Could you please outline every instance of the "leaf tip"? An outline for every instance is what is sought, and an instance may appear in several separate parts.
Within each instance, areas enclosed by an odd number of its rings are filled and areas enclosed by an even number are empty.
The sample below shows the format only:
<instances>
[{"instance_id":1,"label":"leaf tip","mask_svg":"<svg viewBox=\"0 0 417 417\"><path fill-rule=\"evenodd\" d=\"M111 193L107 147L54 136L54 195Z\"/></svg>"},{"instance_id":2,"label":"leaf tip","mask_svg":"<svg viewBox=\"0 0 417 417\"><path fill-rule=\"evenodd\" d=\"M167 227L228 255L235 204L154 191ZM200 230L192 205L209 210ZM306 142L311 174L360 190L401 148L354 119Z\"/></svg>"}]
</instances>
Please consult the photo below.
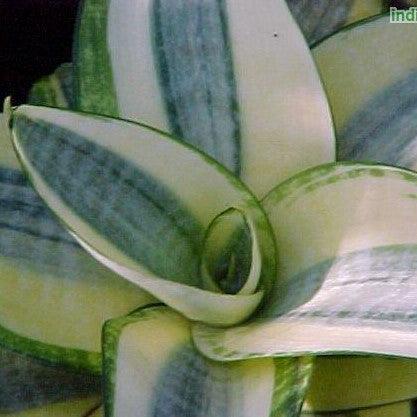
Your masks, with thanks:
<instances>
[{"instance_id":1,"label":"leaf tip","mask_svg":"<svg viewBox=\"0 0 417 417\"><path fill-rule=\"evenodd\" d=\"M5 117L5 122L7 127L10 128L10 123L12 115L12 111L13 111L11 104L11 97L9 96L7 97L6 97L3 103L3 113Z\"/></svg>"}]
</instances>

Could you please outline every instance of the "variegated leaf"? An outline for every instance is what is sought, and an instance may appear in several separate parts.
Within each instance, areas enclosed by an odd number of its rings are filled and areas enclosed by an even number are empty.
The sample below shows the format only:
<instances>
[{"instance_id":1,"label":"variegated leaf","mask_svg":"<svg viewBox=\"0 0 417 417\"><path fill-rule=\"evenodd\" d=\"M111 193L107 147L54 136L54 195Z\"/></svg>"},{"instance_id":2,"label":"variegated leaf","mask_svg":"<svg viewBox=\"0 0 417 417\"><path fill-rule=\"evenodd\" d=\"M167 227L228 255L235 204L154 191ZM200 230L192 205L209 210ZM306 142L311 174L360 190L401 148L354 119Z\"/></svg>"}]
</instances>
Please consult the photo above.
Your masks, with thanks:
<instances>
[{"instance_id":1,"label":"variegated leaf","mask_svg":"<svg viewBox=\"0 0 417 417\"><path fill-rule=\"evenodd\" d=\"M309 50L284 0L265 0L259 3L248 0L86 0L83 4L81 18L76 37L75 63L78 109L140 121L176 135L213 157L243 179L257 195L263 195L279 182L301 170L334 159L333 128L327 102Z\"/></svg>"},{"instance_id":2,"label":"variegated leaf","mask_svg":"<svg viewBox=\"0 0 417 417\"><path fill-rule=\"evenodd\" d=\"M250 323L230 329L216 329L197 324L194 333L194 339L199 349L214 360L231 360L267 356L294 356L306 354L331 354L366 353L417 358L417 313L415 301L417 297L417 174L397 168L374 165L339 163L316 168L302 173L279 186L268 195L263 203L273 227L279 251L278 286L266 305Z\"/></svg>"},{"instance_id":3,"label":"variegated leaf","mask_svg":"<svg viewBox=\"0 0 417 417\"><path fill-rule=\"evenodd\" d=\"M298 417L311 368L309 359L265 359L237 362L230 364L219 363L204 358L192 345L190 329L191 323L167 307L151 307L126 317L109 321L104 330L104 367L106 410L107 417L171 417L176 416L199 417L230 417L234 416L247 417Z\"/></svg>"},{"instance_id":4,"label":"variegated leaf","mask_svg":"<svg viewBox=\"0 0 417 417\"><path fill-rule=\"evenodd\" d=\"M313 52L325 86L333 113L337 135L337 154L339 160L375 161L415 169L417 165L417 147L416 143L417 131L417 64L415 59L417 35L414 25L400 24L391 24L389 16L385 15L348 28L329 38L314 48Z\"/></svg>"},{"instance_id":5,"label":"variegated leaf","mask_svg":"<svg viewBox=\"0 0 417 417\"><path fill-rule=\"evenodd\" d=\"M134 286L121 280L88 256L58 222L30 185L26 177L20 170L2 114L1 116L0 146L2 150L0 158L0 338L2 345L17 351L39 357L50 362L64 363L77 368L87 368L97 373L101 371L100 345L101 327L106 319L130 312L153 298L146 296Z\"/></svg>"},{"instance_id":6,"label":"variegated leaf","mask_svg":"<svg viewBox=\"0 0 417 417\"><path fill-rule=\"evenodd\" d=\"M13 112L11 121L15 146L22 162L39 194L60 217L86 249L104 264L126 278L192 319L223 325L233 324L246 318L258 307L264 292L269 292L275 275L275 248L273 236L267 218L256 200L243 184L213 160L158 131L146 126L120 120L42 107L22 106ZM248 228L252 250L252 266L248 273L251 290L247 292L245 287L233 294L225 294L208 291L200 278L200 256L205 246L205 231L216 217L231 208L240 213Z\"/></svg>"}]
</instances>

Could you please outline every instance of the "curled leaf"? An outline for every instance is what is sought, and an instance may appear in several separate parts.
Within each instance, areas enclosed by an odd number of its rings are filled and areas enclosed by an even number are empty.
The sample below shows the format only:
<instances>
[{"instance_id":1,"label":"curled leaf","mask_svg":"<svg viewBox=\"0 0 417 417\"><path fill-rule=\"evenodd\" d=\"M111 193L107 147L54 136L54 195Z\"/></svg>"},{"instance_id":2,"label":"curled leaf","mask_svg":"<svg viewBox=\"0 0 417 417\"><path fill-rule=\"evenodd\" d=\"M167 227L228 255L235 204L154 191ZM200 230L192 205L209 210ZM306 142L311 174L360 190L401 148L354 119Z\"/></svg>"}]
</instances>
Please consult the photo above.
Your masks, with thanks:
<instances>
[{"instance_id":1,"label":"curled leaf","mask_svg":"<svg viewBox=\"0 0 417 417\"><path fill-rule=\"evenodd\" d=\"M215 162L197 151L160 132L145 126L120 120L42 107L22 106L13 113L13 137L18 154L36 189L49 206L62 220L87 250L108 267L192 319L218 325L228 325L245 320L261 303L263 293L271 292L275 272L275 244L268 220L255 198L237 179ZM229 208L235 208L245 216L254 243L253 260L254 269L249 272L250 291L236 294L220 294L204 290L200 274L200 259L206 229L215 217Z\"/></svg>"}]
</instances>

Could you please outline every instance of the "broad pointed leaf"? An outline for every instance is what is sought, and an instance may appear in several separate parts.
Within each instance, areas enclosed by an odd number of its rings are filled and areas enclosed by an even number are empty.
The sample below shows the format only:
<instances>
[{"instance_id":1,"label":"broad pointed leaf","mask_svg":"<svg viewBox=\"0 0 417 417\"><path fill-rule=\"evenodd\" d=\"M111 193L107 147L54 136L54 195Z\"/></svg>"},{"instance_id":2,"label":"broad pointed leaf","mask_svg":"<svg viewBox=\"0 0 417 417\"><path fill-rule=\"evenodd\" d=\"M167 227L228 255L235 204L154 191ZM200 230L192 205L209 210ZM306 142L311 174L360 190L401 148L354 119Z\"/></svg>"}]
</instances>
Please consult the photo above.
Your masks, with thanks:
<instances>
[{"instance_id":1,"label":"broad pointed leaf","mask_svg":"<svg viewBox=\"0 0 417 417\"><path fill-rule=\"evenodd\" d=\"M48 361L63 363L100 372L100 355L91 352L100 352L100 339L102 323L109 318L127 313L152 299L132 285L122 281L90 257L62 227L32 188L20 169L6 128L0 131L0 145L2 150L0 158L0 337L2 344L14 350L40 357Z\"/></svg>"},{"instance_id":2,"label":"broad pointed leaf","mask_svg":"<svg viewBox=\"0 0 417 417\"><path fill-rule=\"evenodd\" d=\"M160 132L145 126L120 120L41 107L21 106L12 115L13 135L16 149L36 189L52 210L57 213L87 250L108 267L193 319L224 325L242 321L257 308L264 292L268 292L273 283L275 272L275 244L268 220L256 200L238 180L211 159ZM251 294L221 294L205 290L200 275L200 256L204 246L205 230L214 218L229 208L237 210L245 218L255 245L253 263L262 263L256 267L258 277Z\"/></svg>"},{"instance_id":3,"label":"broad pointed leaf","mask_svg":"<svg viewBox=\"0 0 417 417\"><path fill-rule=\"evenodd\" d=\"M278 287L270 302L251 323L231 329L211 329L201 325L196 326L194 337L198 348L211 358L221 360L235 360L249 357L302 355L307 353L322 354L371 353L416 358L417 316L415 301L417 294L417 174L397 168L371 165L345 163L328 165L301 173L275 189L266 198L263 203L273 227L279 250Z\"/></svg>"},{"instance_id":4,"label":"broad pointed leaf","mask_svg":"<svg viewBox=\"0 0 417 417\"><path fill-rule=\"evenodd\" d=\"M334 118L337 135L337 152L339 160L359 160L376 161L413 169L417 167L417 146L415 140L417 136L417 63L415 57L417 53L417 32L414 25L391 24L389 16L385 15L348 28L326 40L314 48L313 53L327 91Z\"/></svg>"},{"instance_id":5,"label":"broad pointed leaf","mask_svg":"<svg viewBox=\"0 0 417 417\"><path fill-rule=\"evenodd\" d=\"M386 8L385 1L381 0L316 0L312 1L298 0L287 0L288 5L293 15L303 32L306 39L310 45L319 41L346 25L359 20L382 13Z\"/></svg>"},{"instance_id":6,"label":"broad pointed leaf","mask_svg":"<svg viewBox=\"0 0 417 417\"><path fill-rule=\"evenodd\" d=\"M189 322L166 307L152 307L120 319L111 320L105 325L103 342L106 409L106 417L169 417L176 416L199 417L228 417L237 416L246 417L298 416L306 386L306 381L311 369L308 359L293 359L275 360L271 358L223 364L206 359L197 352L192 344Z\"/></svg>"},{"instance_id":7,"label":"broad pointed leaf","mask_svg":"<svg viewBox=\"0 0 417 417\"><path fill-rule=\"evenodd\" d=\"M313 53L322 76L333 112L338 140L338 159L370 160L399 165L414 169L417 165L417 154L415 140L417 133L417 125L415 121L417 112L416 90L417 84L417 66L414 58L415 52L416 31L413 25L397 25L389 23L389 16L382 16L343 30L315 47ZM350 379L358 382L352 384L358 390L344 389L333 384L326 384L328 391L325 395L320 395L320 390L315 389L315 401L319 408L335 407L345 400L365 406L417 396L417 386L411 382L415 369L415 362L391 361L385 364L375 359L360 359L364 369L369 371L364 373L356 369ZM369 374L374 369L387 378L378 384L381 388L377 390L373 389L372 379ZM326 368L331 378L338 381L336 368L332 371ZM350 367L349 361L344 366L345 360L340 360L338 369ZM379 50L382 44L384 53ZM318 387L318 382L312 385ZM340 395L341 390L346 394Z\"/></svg>"},{"instance_id":8,"label":"broad pointed leaf","mask_svg":"<svg viewBox=\"0 0 417 417\"><path fill-rule=\"evenodd\" d=\"M208 154L238 175L259 195L263 195L279 182L305 168L334 160L333 128L327 102L309 50L284 0L255 2L251 0L209 0L204 2L193 0L86 0L83 4L80 23L76 37L75 57L78 109L140 121L176 135Z\"/></svg>"}]
</instances>

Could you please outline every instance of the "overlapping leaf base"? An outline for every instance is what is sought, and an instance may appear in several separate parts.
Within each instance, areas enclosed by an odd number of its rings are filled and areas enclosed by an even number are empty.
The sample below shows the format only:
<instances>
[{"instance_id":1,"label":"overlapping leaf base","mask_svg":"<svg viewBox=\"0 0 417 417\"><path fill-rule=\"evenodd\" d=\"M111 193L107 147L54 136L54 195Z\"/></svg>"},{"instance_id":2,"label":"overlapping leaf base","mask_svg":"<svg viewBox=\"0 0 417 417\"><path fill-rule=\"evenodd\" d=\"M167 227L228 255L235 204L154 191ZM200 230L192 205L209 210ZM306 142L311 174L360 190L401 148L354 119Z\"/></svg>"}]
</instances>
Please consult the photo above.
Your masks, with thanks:
<instances>
[{"instance_id":1,"label":"overlapping leaf base","mask_svg":"<svg viewBox=\"0 0 417 417\"><path fill-rule=\"evenodd\" d=\"M106 411L106 416L179 417L208 417L257 416L261 417L280 416L297 416L300 410L308 376L311 370L310 361L305 359L290 359L276 360L272 358L224 364L206 359L193 347L191 340L190 323L182 317L166 307L150 307L126 317L108 322L105 328L103 347L105 358L104 364Z\"/></svg>"},{"instance_id":2,"label":"overlapping leaf base","mask_svg":"<svg viewBox=\"0 0 417 417\"><path fill-rule=\"evenodd\" d=\"M309 167L334 159L333 132L329 109L310 54L284 2L235 0L143 0L86 0L78 27L74 69L68 64L33 87L32 103L89 111L145 122L179 136L179 140L148 126L92 114L41 107L6 108L16 150L38 193L71 232L65 232L29 186L7 144L0 165L0 269L0 336L3 344L18 351L18 373L28 388L26 406L73 398L72 377L50 362L100 373L100 328L106 320L103 345L105 392L105 411L99 401L52 405L28 412L27 416L116 417L246 417L298 417L311 375L311 360L302 355L345 354L349 357L318 358L303 411L365 417L410 417L409 402L390 404L416 396L415 362L392 356L416 358L417 240L416 226L417 178L414 173L396 168L351 163L324 165L294 176L270 192L261 204L236 176L244 180L259 197L282 180ZM414 168L415 71L411 44L394 50L403 37L414 38L408 27L389 26L384 16L337 34L318 45L314 51L330 98L339 137L339 159L371 159ZM376 13L382 1L322 1L312 3L292 1L292 10L304 24L304 32L311 40L362 15ZM61 380L68 390L38 395L25 369L33 376L34 362L27 354L43 359L42 381ZM397 61L387 62L375 46L383 43ZM153 296L169 305L137 309L154 300ZM350 357L371 352L387 357ZM376 61L382 70L371 74ZM380 383L389 377L390 385Z\"/></svg>"}]
</instances>

